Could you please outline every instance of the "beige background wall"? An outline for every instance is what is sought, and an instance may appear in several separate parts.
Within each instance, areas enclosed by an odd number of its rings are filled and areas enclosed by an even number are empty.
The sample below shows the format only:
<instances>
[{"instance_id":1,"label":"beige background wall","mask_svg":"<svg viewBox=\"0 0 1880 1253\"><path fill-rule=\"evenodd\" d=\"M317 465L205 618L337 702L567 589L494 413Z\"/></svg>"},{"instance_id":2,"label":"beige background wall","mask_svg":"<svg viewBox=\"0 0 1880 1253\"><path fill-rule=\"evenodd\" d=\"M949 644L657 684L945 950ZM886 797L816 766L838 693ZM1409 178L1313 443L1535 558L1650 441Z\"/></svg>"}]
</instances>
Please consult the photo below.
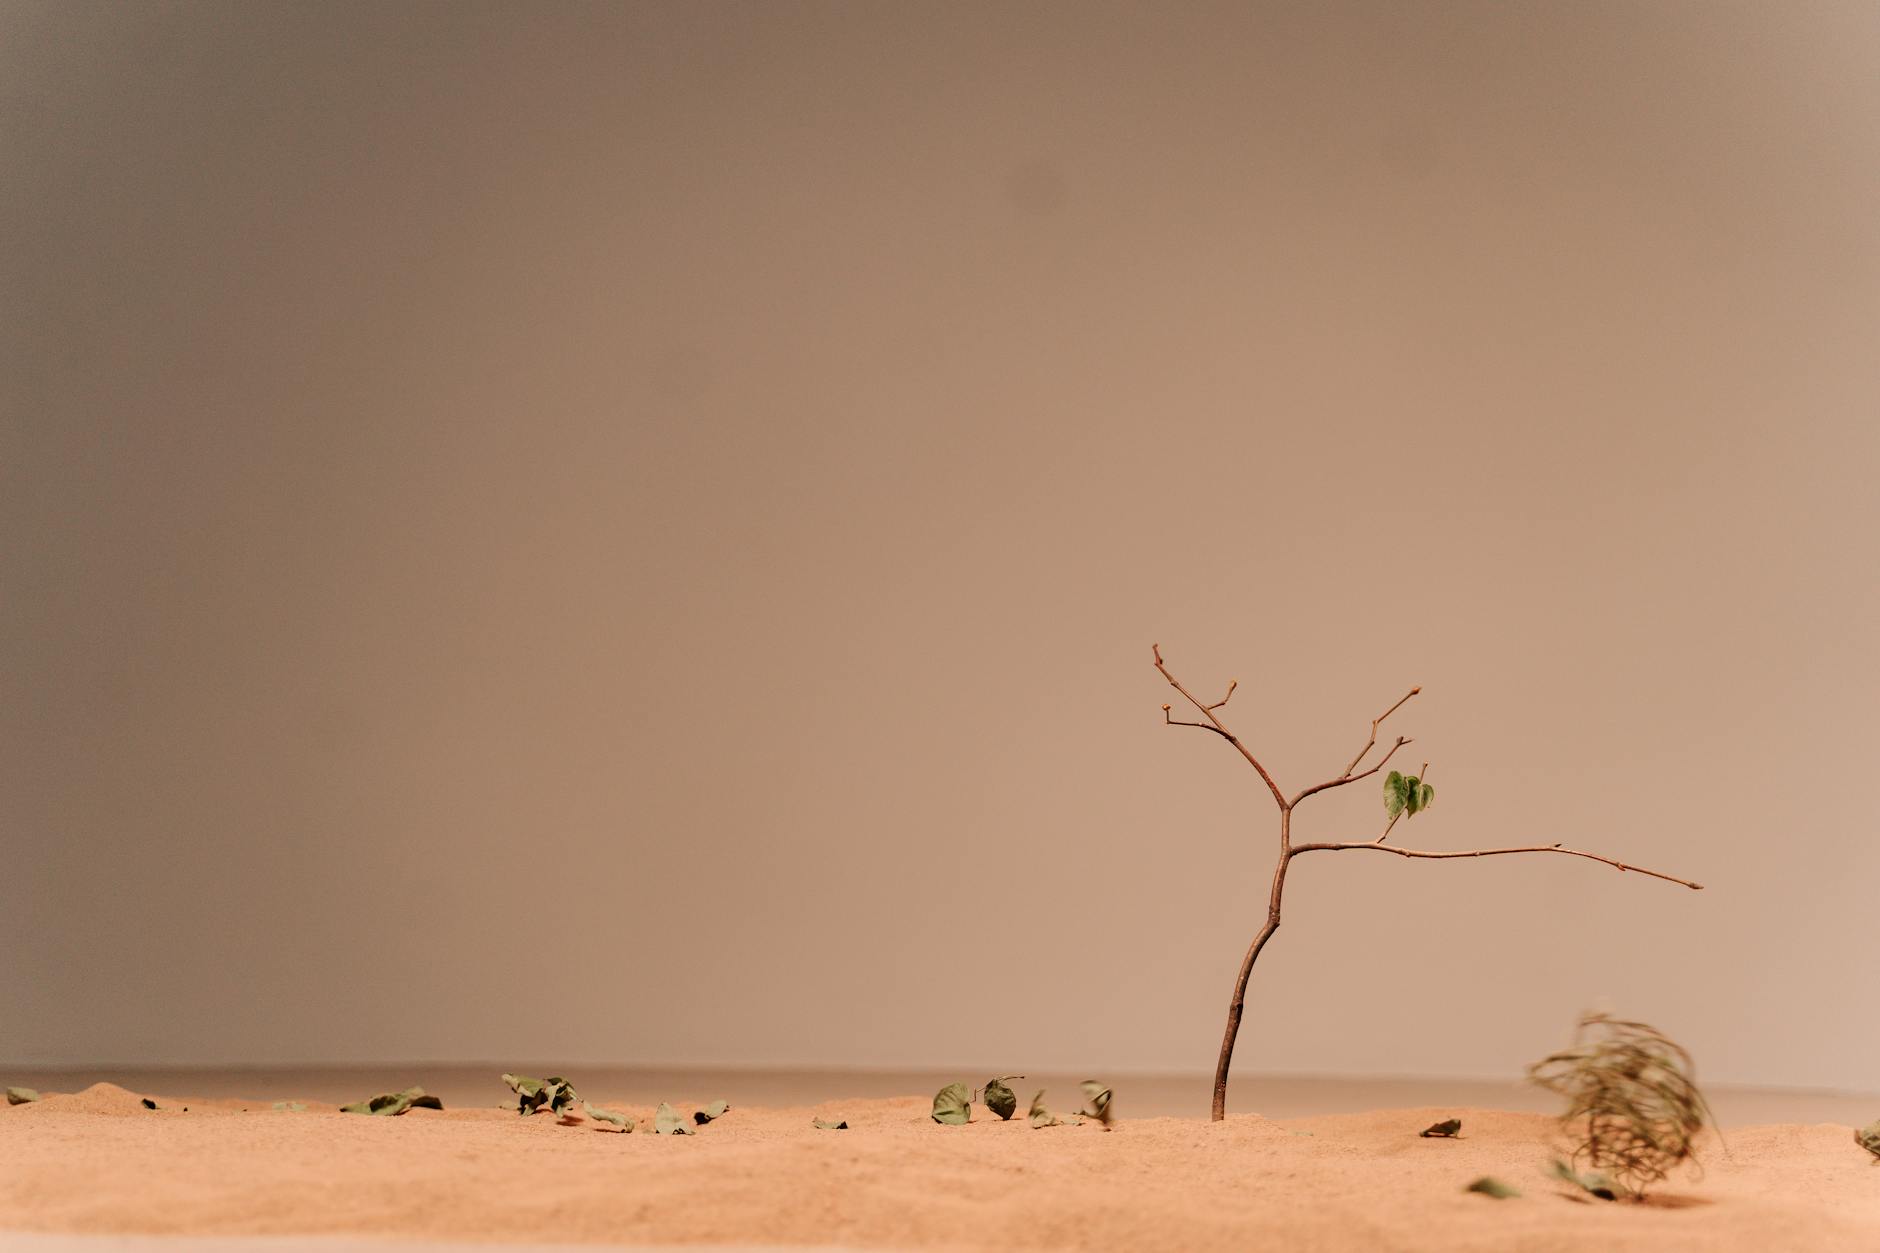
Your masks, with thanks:
<instances>
[{"instance_id":1,"label":"beige background wall","mask_svg":"<svg viewBox=\"0 0 1880 1253\"><path fill-rule=\"evenodd\" d=\"M1562 1039L1579 1008L1602 1003L1672 1029L1716 1080L1880 1089L1875 958L1880 469L1880 8L1852 4L60 4L5 5L0 610L0 1061L293 1062L424 1058L1189 1070L1210 1066L1232 970L1263 909L1273 816L1256 779L1213 737L1161 727L1151 642L1203 693L1240 678L1234 721L1292 788L1342 767L1376 713L1414 682L1425 691L1400 717L1441 798L1400 835L1425 847L1567 839L1706 882L1701 895L1562 858L1436 865L1354 853L1297 862L1288 917L1257 975L1241 1065L1269 1072L1506 1075ZM1368 785L1301 811L1301 837L1374 834L1380 805Z\"/></svg>"}]
</instances>

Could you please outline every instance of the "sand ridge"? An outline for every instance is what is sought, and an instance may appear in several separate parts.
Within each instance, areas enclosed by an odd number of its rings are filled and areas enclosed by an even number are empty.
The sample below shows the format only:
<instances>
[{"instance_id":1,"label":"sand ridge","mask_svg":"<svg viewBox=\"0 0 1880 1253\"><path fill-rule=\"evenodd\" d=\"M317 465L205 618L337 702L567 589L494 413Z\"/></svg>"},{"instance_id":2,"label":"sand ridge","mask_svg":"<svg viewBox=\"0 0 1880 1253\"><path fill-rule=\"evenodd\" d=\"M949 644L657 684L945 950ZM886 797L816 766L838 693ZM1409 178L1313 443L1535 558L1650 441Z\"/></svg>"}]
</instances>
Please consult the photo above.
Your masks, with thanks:
<instances>
[{"instance_id":1,"label":"sand ridge","mask_svg":"<svg viewBox=\"0 0 1880 1253\"><path fill-rule=\"evenodd\" d=\"M792 1108L739 1108L688 1137L650 1135L653 1106L596 1099L641 1120L631 1136L563 1125L491 1106L368 1117L309 1102L306 1111L273 1110L271 1102L155 1097L159 1110L144 1109L140 1095L105 1084L0 1111L0 1226L27 1231L212 1235L319 1234L584 1243L836 1245L871 1248L1538 1250L1880 1250L1880 1166L1840 1124L1741 1127L1705 1144L1702 1172L1673 1178L1649 1206L1576 1200L1544 1175L1555 1124L1543 1115L1426 1107L1283 1121L1238 1114L1221 1123L1175 1118L1128 1119L1125 1089L1113 1132L1086 1125L1040 1130L975 1109L972 1125L942 1128L929 1120L927 1097L847 1101ZM1505 1202L1463 1192L1464 1184L1490 1173L1525 1193ZM1455 1115L1465 1124L1456 1141L1418 1138L1422 1127ZM848 1119L850 1131L813 1130L811 1118Z\"/></svg>"}]
</instances>

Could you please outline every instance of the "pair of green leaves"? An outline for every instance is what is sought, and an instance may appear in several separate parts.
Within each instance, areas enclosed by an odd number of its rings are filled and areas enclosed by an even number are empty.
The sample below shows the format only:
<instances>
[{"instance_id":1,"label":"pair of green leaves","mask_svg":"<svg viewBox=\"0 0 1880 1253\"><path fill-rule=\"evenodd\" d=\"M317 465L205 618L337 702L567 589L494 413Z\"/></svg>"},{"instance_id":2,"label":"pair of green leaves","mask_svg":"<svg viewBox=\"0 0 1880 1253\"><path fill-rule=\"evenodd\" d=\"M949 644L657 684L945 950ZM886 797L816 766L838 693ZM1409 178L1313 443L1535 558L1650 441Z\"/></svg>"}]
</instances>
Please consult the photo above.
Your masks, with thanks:
<instances>
[{"instance_id":1,"label":"pair of green leaves","mask_svg":"<svg viewBox=\"0 0 1880 1253\"><path fill-rule=\"evenodd\" d=\"M1017 1096L1009 1087L1007 1081L1024 1077L1020 1075L1008 1075L989 1079L981 1092L976 1094L963 1083L954 1083L942 1088L933 1099L931 1115L933 1121L947 1125L965 1125L971 1122L971 1107L977 1095L991 1111L1003 1120L1012 1119L1017 1107Z\"/></svg>"},{"instance_id":2,"label":"pair of green leaves","mask_svg":"<svg viewBox=\"0 0 1880 1253\"><path fill-rule=\"evenodd\" d=\"M721 1100L693 1112L690 1125L668 1102L661 1102L655 1113L654 1128L656 1134L669 1135L695 1135L694 1126L702 1126L724 1116L730 1109L728 1102Z\"/></svg>"},{"instance_id":3,"label":"pair of green leaves","mask_svg":"<svg viewBox=\"0 0 1880 1253\"><path fill-rule=\"evenodd\" d=\"M385 1116L399 1116L413 1108L444 1109L439 1098L428 1094L421 1087L415 1086L398 1092L378 1095L359 1102L341 1106L339 1112Z\"/></svg>"},{"instance_id":4,"label":"pair of green leaves","mask_svg":"<svg viewBox=\"0 0 1880 1253\"><path fill-rule=\"evenodd\" d=\"M546 1109L550 1113L560 1114L574 1105L580 1098L567 1079L555 1075L544 1079L506 1073L501 1078L516 1094L518 1114L527 1115Z\"/></svg>"},{"instance_id":5,"label":"pair of green leaves","mask_svg":"<svg viewBox=\"0 0 1880 1253\"><path fill-rule=\"evenodd\" d=\"M1414 775L1406 776L1394 770L1387 775L1383 785L1383 798L1388 817L1395 821L1400 815L1413 816L1430 807L1433 802L1434 788Z\"/></svg>"},{"instance_id":6,"label":"pair of green leaves","mask_svg":"<svg viewBox=\"0 0 1880 1253\"><path fill-rule=\"evenodd\" d=\"M1854 1137L1857 1144L1880 1159L1880 1119L1876 1121L1866 1127L1855 1131Z\"/></svg>"}]
</instances>

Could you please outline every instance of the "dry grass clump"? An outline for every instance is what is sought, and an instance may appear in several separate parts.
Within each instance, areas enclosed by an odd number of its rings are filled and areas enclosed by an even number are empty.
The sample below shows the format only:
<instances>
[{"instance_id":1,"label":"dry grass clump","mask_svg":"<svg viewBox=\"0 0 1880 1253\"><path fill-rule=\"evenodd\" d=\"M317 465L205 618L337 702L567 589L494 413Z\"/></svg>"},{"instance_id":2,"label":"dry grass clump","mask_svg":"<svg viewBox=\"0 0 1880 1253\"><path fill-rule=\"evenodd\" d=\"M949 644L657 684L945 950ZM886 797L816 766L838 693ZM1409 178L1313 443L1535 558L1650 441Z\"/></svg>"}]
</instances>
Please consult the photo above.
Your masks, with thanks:
<instances>
[{"instance_id":1,"label":"dry grass clump","mask_svg":"<svg viewBox=\"0 0 1880 1253\"><path fill-rule=\"evenodd\" d=\"M1694 1140L1711 1120L1710 1110L1694 1080L1692 1060L1687 1051L1647 1024L1616 1020L1602 1013L1583 1016L1575 1047L1548 1057L1528 1069L1531 1080L1568 1098L1568 1107L1561 1117L1562 1126L1578 1142L1571 1155L1573 1164L1601 1174L1614 1192L1635 1197L1694 1156ZM1598 1189L1582 1178L1582 1185L1597 1193Z\"/></svg>"}]
</instances>

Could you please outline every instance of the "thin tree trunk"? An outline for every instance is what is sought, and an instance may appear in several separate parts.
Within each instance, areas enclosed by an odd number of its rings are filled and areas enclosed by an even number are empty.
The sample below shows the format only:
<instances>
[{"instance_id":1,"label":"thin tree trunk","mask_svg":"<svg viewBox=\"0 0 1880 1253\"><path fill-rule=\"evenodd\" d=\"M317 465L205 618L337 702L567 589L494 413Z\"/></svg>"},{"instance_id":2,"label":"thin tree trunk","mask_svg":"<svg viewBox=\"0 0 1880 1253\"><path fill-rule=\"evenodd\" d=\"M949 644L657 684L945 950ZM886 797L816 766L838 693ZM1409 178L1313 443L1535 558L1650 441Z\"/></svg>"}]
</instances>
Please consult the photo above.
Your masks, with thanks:
<instances>
[{"instance_id":1,"label":"thin tree trunk","mask_svg":"<svg viewBox=\"0 0 1880 1253\"><path fill-rule=\"evenodd\" d=\"M1290 859L1289 838L1290 808L1283 808L1281 812L1280 854L1272 882L1266 924L1254 939L1241 964L1229 1006L1225 1030L1215 1074L1212 1107L1212 1120L1219 1121L1225 1118L1226 1091L1234 1047L1242 1018L1246 991L1253 967L1264 946L1278 928L1281 921L1281 905L1285 878Z\"/></svg>"}]
</instances>

